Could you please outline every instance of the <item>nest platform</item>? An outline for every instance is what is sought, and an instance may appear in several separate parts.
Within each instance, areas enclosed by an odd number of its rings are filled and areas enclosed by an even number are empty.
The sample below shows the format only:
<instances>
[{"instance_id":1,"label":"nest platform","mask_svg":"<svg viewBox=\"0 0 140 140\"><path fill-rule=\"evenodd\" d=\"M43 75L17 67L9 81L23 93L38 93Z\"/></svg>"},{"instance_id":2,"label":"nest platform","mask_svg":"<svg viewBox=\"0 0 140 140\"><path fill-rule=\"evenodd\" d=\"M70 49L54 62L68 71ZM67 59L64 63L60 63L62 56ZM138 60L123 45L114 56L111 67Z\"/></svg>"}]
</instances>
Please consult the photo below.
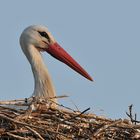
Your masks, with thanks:
<instances>
[{"instance_id":1,"label":"nest platform","mask_svg":"<svg viewBox=\"0 0 140 140\"><path fill-rule=\"evenodd\" d=\"M38 108L36 110L32 111L29 109L26 110L22 109L16 109L8 107L1 105L0 108L0 140L140 140L140 127L139 122L135 123L130 119L121 119L115 120L106 118L101 116L97 116L96 114L89 113L89 108L88 108L83 111L76 111L69 108L67 108L61 105L56 108L53 107L49 105L49 106L45 103L40 103L42 104L38 104ZM132 115L131 112L127 115L129 116Z\"/></svg>"}]
</instances>

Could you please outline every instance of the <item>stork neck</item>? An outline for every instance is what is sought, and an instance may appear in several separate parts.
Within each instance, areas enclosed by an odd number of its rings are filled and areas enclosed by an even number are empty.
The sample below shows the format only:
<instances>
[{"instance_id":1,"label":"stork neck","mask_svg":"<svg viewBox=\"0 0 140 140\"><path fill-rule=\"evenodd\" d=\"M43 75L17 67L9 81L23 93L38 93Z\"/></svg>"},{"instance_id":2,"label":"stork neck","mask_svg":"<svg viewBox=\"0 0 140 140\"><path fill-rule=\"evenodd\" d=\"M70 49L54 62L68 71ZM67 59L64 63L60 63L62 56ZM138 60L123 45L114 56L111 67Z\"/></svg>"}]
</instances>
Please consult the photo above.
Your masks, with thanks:
<instances>
[{"instance_id":1,"label":"stork neck","mask_svg":"<svg viewBox=\"0 0 140 140\"><path fill-rule=\"evenodd\" d=\"M34 87L34 91L33 95L36 97L43 98L49 99L48 98L56 96L55 91L51 78L47 69L48 68L46 68L44 63L40 52L33 46L31 46L29 52L29 56L27 57L31 65L32 70L34 78L35 83Z\"/></svg>"}]
</instances>

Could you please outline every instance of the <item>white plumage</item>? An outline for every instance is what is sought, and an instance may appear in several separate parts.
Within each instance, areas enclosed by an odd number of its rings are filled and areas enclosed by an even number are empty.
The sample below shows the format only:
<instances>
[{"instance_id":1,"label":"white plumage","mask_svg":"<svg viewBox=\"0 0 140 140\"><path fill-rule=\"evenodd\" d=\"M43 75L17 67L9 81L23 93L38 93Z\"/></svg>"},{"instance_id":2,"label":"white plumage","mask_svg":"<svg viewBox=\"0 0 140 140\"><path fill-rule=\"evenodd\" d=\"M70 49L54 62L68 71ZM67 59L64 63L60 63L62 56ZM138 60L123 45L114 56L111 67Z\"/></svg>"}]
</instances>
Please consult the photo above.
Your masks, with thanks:
<instances>
[{"instance_id":1,"label":"white plumage","mask_svg":"<svg viewBox=\"0 0 140 140\"><path fill-rule=\"evenodd\" d=\"M54 87L50 76L48 70L45 65L42 59L41 52L44 51L48 52L50 54L54 57L66 64L88 79L92 81L92 79L84 69L68 54L65 50L60 47L51 34L45 26L37 25L33 25L28 27L22 32L20 39L20 43L21 47L29 62L31 66L34 78L35 83L34 86L34 90L33 94L36 98L36 99L40 98L44 98L47 99L51 97L55 97L56 95ZM56 101L56 99L53 99L53 101Z\"/></svg>"}]
</instances>

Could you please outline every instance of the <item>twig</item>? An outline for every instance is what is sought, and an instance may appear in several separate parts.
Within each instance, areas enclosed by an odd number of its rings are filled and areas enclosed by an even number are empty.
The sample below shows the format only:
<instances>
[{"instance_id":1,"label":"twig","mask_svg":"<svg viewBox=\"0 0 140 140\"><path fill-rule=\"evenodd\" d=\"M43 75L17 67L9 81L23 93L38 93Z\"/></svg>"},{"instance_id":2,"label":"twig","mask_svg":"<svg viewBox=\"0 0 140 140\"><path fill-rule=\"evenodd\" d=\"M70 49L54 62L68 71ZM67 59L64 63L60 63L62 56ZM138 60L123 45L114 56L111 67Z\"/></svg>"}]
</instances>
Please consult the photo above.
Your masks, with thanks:
<instances>
[{"instance_id":1,"label":"twig","mask_svg":"<svg viewBox=\"0 0 140 140\"><path fill-rule=\"evenodd\" d=\"M140 123L140 121L137 121L136 119L136 115L135 113L135 118L133 120L133 116L132 111L133 106L132 103L129 107L129 112L130 113L126 112L126 115L130 118L131 122L137 124L135 123Z\"/></svg>"},{"instance_id":2,"label":"twig","mask_svg":"<svg viewBox=\"0 0 140 140\"><path fill-rule=\"evenodd\" d=\"M89 108L86 109L79 114L72 117L68 119L64 120L65 121L69 121L75 119L75 118L80 116L89 110L91 109Z\"/></svg>"},{"instance_id":3,"label":"twig","mask_svg":"<svg viewBox=\"0 0 140 140\"><path fill-rule=\"evenodd\" d=\"M70 108L58 103L54 102L55 104L66 109L70 110L74 112L76 112L76 111ZM53 102L53 101L52 100L52 102Z\"/></svg>"},{"instance_id":4,"label":"twig","mask_svg":"<svg viewBox=\"0 0 140 140\"><path fill-rule=\"evenodd\" d=\"M11 108L4 106L0 106L0 108L4 110L5 112L6 110L9 111L7 112L12 111L17 113L18 111L18 113L22 111L12 108Z\"/></svg>"},{"instance_id":5,"label":"twig","mask_svg":"<svg viewBox=\"0 0 140 140\"><path fill-rule=\"evenodd\" d=\"M0 105L22 105L20 106L25 105L27 106L28 104L27 105L25 101L27 101L25 99L27 98L24 99L20 99L14 100L0 101ZM29 99L30 99L30 98L29 97Z\"/></svg>"},{"instance_id":6,"label":"twig","mask_svg":"<svg viewBox=\"0 0 140 140\"><path fill-rule=\"evenodd\" d=\"M7 132L7 136L8 135L19 140L29 140L31 139L23 137L10 133L11 132Z\"/></svg>"},{"instance_id":7,"label":"twig","mask_svg":"<svg viewBox=\"0 0 140 140\"><path fill-rule=\"evenodd\" d=\"M28 106L30 103L34 98L35 97L32 97L23 99L10 100L4 101L0 101L0 105L11 105L24 106ZM49 98L48 100L55 98L65 98L70 96L64 95L60 95L62 96L57 96Z\"/></svg>"},{"instance_id":8,"label":"twig","mask_svg":"<svg viewBox=\"0 0 140 140\"><path fill-rule=\"evenodd\" d=\"M71 100L70 100L77 110L79 111L79 110L76 104Z\"/></svg>"},{"instance_id":9,"label":"twig","mask_svg":"<svg viewBox=\"0 0 140 140\"><path fill-rule=\"evenodd\" d=\"M15 123L18 124L26 126L28 126L36 128L43 129L43 128L32 125L22 122L20 122L11 118L8 117L2 114L0 114L0 117L7 120Z\"/></svg>"},{"instance_id":10,"label":"twig","mask_svg":"<svg viewBox=\"0 0 140 140\"><path fill-rule=\"evenodd\" d=\"M32 132L38 137L42 140L45 140L39 133L28 126L24 126Z\"/></svg>"},{"instance_id":11,"label":"twig","mask_svg":"<svg viewBox=\"0 0 140 140\"><path fill-rule=\"evenodd\" d=\"M50 99L57 98L63 98L70 97L66 95L62 95L60 96L51 97Z\"/></svg>"},{"instance_id":12,"label":"twig","mask_svg":"<svg viewBox=\"0 0 140 140\"><path fill-rule=\"evenodd\" d=\"M94 136L95 137L100 133L104 131L108 128L112 126L114 126L122 122L122 120L118 120L113 123L108 124L104 125L100 128L95 131Z\"/></svg>"}]
</instances>

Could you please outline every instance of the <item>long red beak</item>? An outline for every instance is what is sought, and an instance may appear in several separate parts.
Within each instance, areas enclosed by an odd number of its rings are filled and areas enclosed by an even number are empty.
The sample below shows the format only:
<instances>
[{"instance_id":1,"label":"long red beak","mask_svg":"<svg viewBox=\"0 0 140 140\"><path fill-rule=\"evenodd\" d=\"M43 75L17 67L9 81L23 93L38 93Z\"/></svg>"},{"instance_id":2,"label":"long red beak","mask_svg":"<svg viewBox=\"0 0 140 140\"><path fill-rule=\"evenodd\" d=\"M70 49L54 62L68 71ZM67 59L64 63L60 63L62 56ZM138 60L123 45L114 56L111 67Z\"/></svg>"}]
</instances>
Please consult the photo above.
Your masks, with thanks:
<instances>
[{"instance_id":1,"label":"long red beak","mask_svg":"<svg viewBox=\"0 0 140 140\"><path fill-rule=\"evenodd\" d=\"M92 81L93 81L92 77L75 61L62 47L59 47L61 46L57 43L53 43L55 44L50 45L46 50L48 53L54 57L67 65L80 74L86 78Z\"/></svg>"}]
</instances>

